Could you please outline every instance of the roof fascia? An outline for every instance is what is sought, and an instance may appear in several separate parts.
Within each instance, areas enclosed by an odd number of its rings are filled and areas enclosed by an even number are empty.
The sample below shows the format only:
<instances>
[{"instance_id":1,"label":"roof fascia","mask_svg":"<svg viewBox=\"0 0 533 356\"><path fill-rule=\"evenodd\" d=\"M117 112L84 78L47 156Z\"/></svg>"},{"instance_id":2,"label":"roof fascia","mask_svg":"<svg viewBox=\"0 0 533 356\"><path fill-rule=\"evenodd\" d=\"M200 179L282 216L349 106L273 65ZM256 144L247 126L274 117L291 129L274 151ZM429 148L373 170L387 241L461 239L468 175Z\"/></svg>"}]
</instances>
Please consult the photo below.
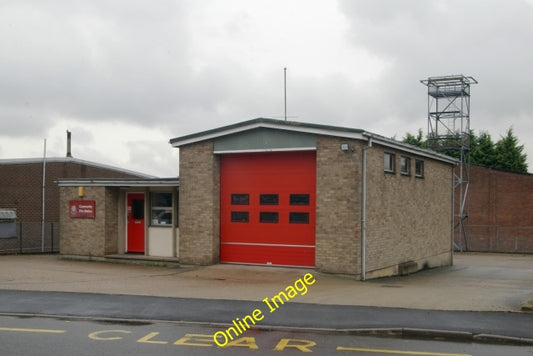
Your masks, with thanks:
<instances>
[{"instance_id":1,"label":"roof fascia","mask_svg":"<svg viewBox=\"0 0 533 356\"><path fill-rule=\"evenodd\" d=\"M406 152L456 165L458 161L452 157L391 139L359 129L346 128L342 127L297 122L263 118L259 118L227 126L176 138L170 140L171 145L175 147L212 139L241 132L258 128L266 128L291 131L313 134L363 140L368 140L370 137L377 144Z\"/></svg>"},{"instance_id":2,"label":"roof fascia","mask_svg":"<svg viewBox=\"0 0 533 356\"><path fill-rule=\"evenodd\" d=\"M306 133L320 135L334 136L359 139L363 139L363 130L355 129L351 129L332 126L291 122L287 122L271 119L255 119L242 123L228 126L220 128L180 137L170 140L170 144L175 147L212 139L258 128L265 128L282 130Z\"/></svg>"},{"instance_id":3,"label":"roof fascia","mask_svg":"<svg viewBox=\"0 0 533 356\"><path fill-rule=\"evenodd\" d=\"M94 178L89 178L69 179L61 178L56 181L59 187L65 187L91 186L106 187L175 187L179 186L179 178L161 179L116 179Z\"/></svg>"},{"instance_id":4,"label":"roof fascia","mask_svg":"<svg viewBox=\"0 0 533 356\"><path fill-rule=\"evenodd\" d=\"M363 135L367 138L372 140L372 142L383 146L410 153L416 155L433 159L441 161L454 165L458 164L459 161L454 158L440 153L401 142L391 139L386 138L386 137L368 132L365 132Z\"/></svg>"}]
</instances>

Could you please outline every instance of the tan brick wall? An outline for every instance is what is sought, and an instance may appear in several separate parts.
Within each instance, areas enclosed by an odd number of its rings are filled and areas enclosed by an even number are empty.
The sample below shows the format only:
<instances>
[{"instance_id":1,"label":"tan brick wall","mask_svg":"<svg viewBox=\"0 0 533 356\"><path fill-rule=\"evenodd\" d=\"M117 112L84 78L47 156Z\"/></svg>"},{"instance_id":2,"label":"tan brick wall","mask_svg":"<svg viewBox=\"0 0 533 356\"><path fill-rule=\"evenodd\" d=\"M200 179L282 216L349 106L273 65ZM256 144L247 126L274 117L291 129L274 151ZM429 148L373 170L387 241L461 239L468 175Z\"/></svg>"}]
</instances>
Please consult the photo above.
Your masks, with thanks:
<instances>
[{"instance_id":1,"label":"tan brick wall","mask_svg":"<svg viewBox=\"0 0 533 356\"><path fill-rule=\"evenodd\" d=\"M374 145L368 152L367 207L366 272L392 267L391 273L398 273L397 264L416 260L419 269L425 267L451 263L452 179L452 165ZM394 153L396 161L396 174L384 173L384 152ZM411 175L405 176L400 174L400 157L403 155L411 159ZM424 160L424 178L415 178L415 158Z\"/></svg>"},{"instance_id":2,"label":"tan brick wall","mask_svg":"<svg viewBox=\"0 0 533 356\"><path fill-rule=\"evenodd\" d=\"M109 187L105 189L105 254L113 254L118 253L118 249L119 221L118 209L119 199L119 191L117 188Z\"/></svg>"},{"instance_id":3,"label":"tan brick wall","mask_svg":"<svg viewBox=\"0 0 533 356\"><path fill-rule=\"evenodd\" d=\"M358 141L320 135L317 139L317 176L316 199L316 269L320 271L335 273L356 274L360 273L360 254L361 186L360 182L361 170L361 143ZM344 152L340 150L340 143L347 143L355 151Z\"/></svg>"},{"instance_id":4,"label":"tan brick wall","mask_svg":"<svg viewBox=\"0 0 533 356\"><path fill-rule=\"evenodd\" d=\"M213 264L219 262L220 229L219 225L220 217L220 158L213 154L213 144L210 140L180 147L180 179L179 224L180 228L179 249L180 262L184 264Z\"/></svg>"},{"instance_id":5,"label":"tan brick wall","mask_svg":"<svg viewBox=\"0 0 533 356\"><path fill-rule=\"evenodd\" d=\"M60 215L60 229L61 233L60 246L60 253L70 255L101 256L105 255L106 246L105 242L106 238L106 189L103 187L85 187L85 193L84 200L95 200L95 219L91 219L69 218L69 200L79 200L77 187L60 187L60 208L62 212Z\"/></svg>"}]
</instances>

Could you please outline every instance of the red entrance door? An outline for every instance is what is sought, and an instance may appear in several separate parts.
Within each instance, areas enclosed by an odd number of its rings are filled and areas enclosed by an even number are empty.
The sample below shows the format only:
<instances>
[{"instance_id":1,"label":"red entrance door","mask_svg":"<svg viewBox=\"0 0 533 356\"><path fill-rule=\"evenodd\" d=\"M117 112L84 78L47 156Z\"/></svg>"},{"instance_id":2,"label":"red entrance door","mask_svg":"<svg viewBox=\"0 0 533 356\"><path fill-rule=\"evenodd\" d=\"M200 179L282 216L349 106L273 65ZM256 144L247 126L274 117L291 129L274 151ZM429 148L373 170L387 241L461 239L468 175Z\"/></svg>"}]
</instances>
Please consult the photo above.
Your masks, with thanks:
<instances>
[{"instance_id":1,"label":"red entrance door","mask_svg":"<svg viewBox=\"0 0 533 356\"><path fill-rule=\"evenodd\" d=\"M143 193L129 193L127 200L127 252L131 252L144 253L145 245L144 243L145 239L144 201L145 201Z\"/></svg>"}]
</instances>

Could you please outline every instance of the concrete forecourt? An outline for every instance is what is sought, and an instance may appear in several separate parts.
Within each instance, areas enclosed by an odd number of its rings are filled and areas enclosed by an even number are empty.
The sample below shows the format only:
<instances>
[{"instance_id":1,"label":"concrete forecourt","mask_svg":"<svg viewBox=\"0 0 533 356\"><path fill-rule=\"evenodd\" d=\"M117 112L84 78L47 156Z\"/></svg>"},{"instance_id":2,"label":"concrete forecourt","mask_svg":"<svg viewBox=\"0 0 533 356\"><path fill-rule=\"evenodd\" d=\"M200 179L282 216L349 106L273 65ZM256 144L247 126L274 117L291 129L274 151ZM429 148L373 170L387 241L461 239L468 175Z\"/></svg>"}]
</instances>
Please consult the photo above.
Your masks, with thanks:
<instances>
[{"instance_id":1,"label":"concrete forecourt","mask_svg":"<svg viewBox=\"0 0 533 356\"><path fill-rule=\"evenodd\" d=\"M213 339L216 344L221 347L226 346L229 341L242 334L258 321L264 320L264 316L262 310L257 308L252 311L251 315L246 315L242 317L242 320L238 317L232 320L232 326L223 331L214 332ZM297 296L298 294L303 295L307 294L308 287L317 281L311 273L306 273L303 277L296 280L293 285L287 286L284 291L281 291L270 299L267 297L262 300L268 307L270 314L276 310L282 305Z\"/></svg>"},{"instance_id":2,"label":"concrete forecourt","mask_svg":"<svg viewBox=\"0 0 533 356\"><path fill-rule=\"evenodd\" d=\"M488 337L495 341L514 338L513 342L533 341L533 313L528 312L533 304L533 255L463 253L454 255L454 266L429 270L403 277L385 278L362 282L349 277L322 273L308 269L223 264L198 267L182 266L175 268L147 261L131 264L71 260L52 255L12 255L0 256L0 315L42 315L125 320L129 319L178 321L219 325L212 332L224 331L233 326L229 333L235 339L237 332L242 339L246 320L251 329L297 328L310 330L395 332L410 337L423 334L435 336L435 331L443 331L470 341ZM219 333L218 343L223 344L226 338ZM208 338L215 345L212 333Z\"/></svg>"}]
</instances>

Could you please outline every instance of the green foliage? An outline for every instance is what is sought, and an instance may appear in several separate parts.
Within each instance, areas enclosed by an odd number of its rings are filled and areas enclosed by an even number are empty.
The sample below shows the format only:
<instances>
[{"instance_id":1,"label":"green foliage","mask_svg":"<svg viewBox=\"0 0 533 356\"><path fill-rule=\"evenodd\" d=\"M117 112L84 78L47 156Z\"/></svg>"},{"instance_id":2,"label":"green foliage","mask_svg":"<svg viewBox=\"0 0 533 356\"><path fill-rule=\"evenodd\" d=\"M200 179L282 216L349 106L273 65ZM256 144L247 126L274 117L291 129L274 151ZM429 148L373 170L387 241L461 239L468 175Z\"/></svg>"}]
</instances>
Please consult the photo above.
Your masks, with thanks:
<instances>
[{"instance_id":1,"label":"green foliage","mask_svg":"<svg viewBox=\"0 0 533 356\"><path fill-rule=\"evenodd\" d=\"M482 131L479 137L476 137L472 130L471 134L470 157L470 162L471 164L495 168L494 165L496 161L495 145L489 133Z\"/></svg>"},{"instance_id":2,"label":"green foliage","mask_svg":"<svg viewBox=\"0 0 533 356\"><path fill-rule=\"evenodd\" d=\"M524 145L518 145L518 138L515 136L512 128L509 128L505 136L502 136L495 146L495 156L496 156L494 168L507 170L515 172L526 173L528 169L526 161L527 155L523 153Z\"/></svg>"},{"instance_id":3,"label":"green foliage","mask_svg":"<svg viewBox=\"0 0 533 356\"><path fill-rule=\"evenodd\" d=\"M427 148L427 141L424 139L422 129L419 129L416 137L413 135L409 133L408 132L402 141L402 142L410 144L418 147Z\"/></svg>"},{"instance_id":4,"label":"green foliage","mask_svg":"<svg viewBox=\"0 0 533 356\"><path fill-rule=\"evenodd\" d=\"M495 144L489 132L484 131L480 132L479 136L475 135L474 131L470 130L470 149L469 153L470 163L475 165L521 173L528 173L527 156L524 152L524 145L519 145L518 139L514 134L513 129L509 128L504 136L502 136ZM428 148L428 138L424 139L421 129L419 129L417 136L407 133L402 142L423 148ZM441 153L451 156L455 158L459 158L459 151L455 150L442 150Z\"/></svg>"}]
</instances>

